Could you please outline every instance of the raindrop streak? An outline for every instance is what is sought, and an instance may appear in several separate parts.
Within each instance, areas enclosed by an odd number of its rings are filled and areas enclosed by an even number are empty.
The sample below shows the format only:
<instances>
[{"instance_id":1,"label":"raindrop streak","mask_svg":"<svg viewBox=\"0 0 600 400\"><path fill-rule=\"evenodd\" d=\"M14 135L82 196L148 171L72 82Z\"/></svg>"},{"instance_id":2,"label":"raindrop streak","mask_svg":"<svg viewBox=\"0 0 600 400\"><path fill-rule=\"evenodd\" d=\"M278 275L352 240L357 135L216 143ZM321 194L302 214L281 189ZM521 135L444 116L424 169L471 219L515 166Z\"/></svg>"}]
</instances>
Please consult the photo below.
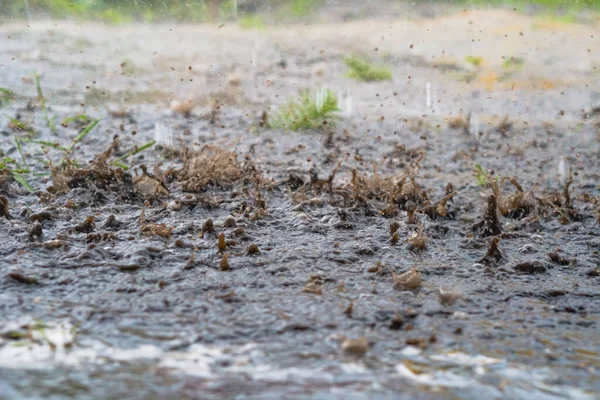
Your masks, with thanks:
<instances>
[{"instance_id":1,"label":"raindrop streak","mask_svg":"<svg viewBox=\"0 0 600 400\"><path fill-rule=\"evenodd\" d=\"M155 141L160 144L160 143L170 145L168 146L173 146L173 134L172 127L170 124L167 126L158 120L155 124ZM165 131L168 129L168 132Z\"/></svg>"},{"instance_id":2,"label":"raindrop streak","mask_svg":"<svg viewBox=\"0 0 600 400\"><path fill-rule=\"evenodd\" d=\"M32 17L30 8L29 4L29 0L24 0L26 13L28 19L30 26L32 22Z\"/></svg>"},{"instance_id":3,"label":"raindrop streak","mask_svg":"<svg viewBox=\"0 0 600 400\"><path fill-rule=\"evenodd\" d=\"M353 98L351 94L349 89L347 89L347 95L345 101L345 107L344 114L348 117L352 117L353 115Z\"/></svg>"},{"instance_id":4,"label":"raindrop streak","mask_svg":"<svg viewBox=\"0 0 600 400\"><path fill-rule=\"evenodd\" d=\"M426 106L427 108L431 108L432 104L432 93L431 84L432 83L428 82L426 84Z\"/></svg>"},{"instance_id":5,"label":"raindrop streak","mask_svg":"<svg viewBox=\"0 0 600 400\"><path fill-rule=\"evenodd\" d=\"M562 156L561 159L558 165L558 173L560 181L561 186L565 186L566 185L567 177L567 165L566 160Z\"/></svg>"},{"instance_id":6,"label":"raindrop streak","mask_svg":"<svg viewBox=\"0 0 600 400\"><path fill-rule=\"evenodd\" d=\"M325 86L323 87L322 87L317 91L315 97L316 95L315 102L318 113L319 111L320 113L324 104L327 93L327 87Z\"/></svg>"},{"instance_id":7,"label":"raindrop streak","mask_svg":"<svg viewBox=\"0 0 600 400\"><path fill-rule=\"evenodd\" d=\"M251 62L253 67L255 67L257 66L256 53L255 45L253 43L251 53Z\"/></svg>"},{"instance_id":8,"label":"raindrop streak","mask_svg":"<svg viewBox=\"0 0 600 400\"><path fill-rule=\"evenodd\" d=\"M469 126L471 135L476 139L478 139L479 125L479 121L477 117L473 115L473 116L470 117Z\"/></svg>"}]
</instances>

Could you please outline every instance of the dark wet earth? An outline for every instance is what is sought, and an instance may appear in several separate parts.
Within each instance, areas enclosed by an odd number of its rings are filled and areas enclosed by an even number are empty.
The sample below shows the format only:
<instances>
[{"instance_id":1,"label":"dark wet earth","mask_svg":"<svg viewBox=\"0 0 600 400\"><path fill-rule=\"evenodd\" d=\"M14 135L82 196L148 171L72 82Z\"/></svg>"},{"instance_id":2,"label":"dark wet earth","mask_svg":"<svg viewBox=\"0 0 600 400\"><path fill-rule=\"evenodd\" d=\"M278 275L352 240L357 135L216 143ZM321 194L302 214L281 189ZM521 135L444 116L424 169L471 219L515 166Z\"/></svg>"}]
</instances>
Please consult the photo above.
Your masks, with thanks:
<instances>
[{"instance_id":1,"label":"dark wet earth","mask_svg":"<svg viewBox=\"0 0 600 400\"><path fill-rule=\"evenodd\" d=\"M455 30L456 38L433 34L409 47L412 38L436 25L442 33L471 20L484 25L491 11L480 15L453 14L398 24L397 38L380 46L395 76L391 83L355 83L346 78L340 56L352 51L372 51L370 31L377 21L357 21L337 38L325 35L327 25L275 27L260 31L202 26L111 27L60 22L0 24L0 86L13 90L19 97L0 110L3 155L20 160L13 136L25 138L28 132L16 131L9 118L17 118L38 130L39 139L68 145L84 125L59 123L67 117L83 113L102 120L72 153L83 169L119 135L120 147L113 149L112 159L154 139L158 144L123 161L137 184L132 185L111 167L111 185L103 185L93 173L61 192L51 176L41 146L22 142L24 154L35 175L27 176L36 193L30 194L8 176L0 187L11 214L0 219L0 398L259 398L430 398L591 399L600 397L600 204L600 115L598 111L598 55L579 50L593 46L597 25L582 24L532 29L535 17L515 16L506 32L525 31L523 48L540 47L508 81L490 77L502 74L500 55L480 53L490 61L469 84L460 77L471 71L462 56L497 41L493 25L479 37L480 45L462 39L463 29ZM317 89L325 84L340 95L343 107L338 125L327 132L286 132L261 126L261 118L303 88ZM168 168L186 170L185 155L201 158L206 145L236 152L232 172L191 194L181 171L169 177ZM515 177L528 203L505 217L498 206L498 225L485 216L492 185L479 184L472 168L478 163L492 177ZM56 116L58 137L48 130L31 76L38 71L51 114ZM428 51L453 53L454 68L442 71L431 63ZM140 179L165 174L162 195L141 190ZM518 192L508 181L499 195L506 199ZM409 221L408 200L417 204L416 221ZM424 250L414 245L418 232L427 237ZM181 103L192 103L188 116L177 112ZM450 183L456 192L440 209ZM57 164L61 152L50 148L47 155ZM217 248L221 232L225 239L225 251ZM498 238L499 252L487 251ZM396 221L397 242L389 228ZM41 238L32 228L41 223Z\"/></svg>"}]
</instances>

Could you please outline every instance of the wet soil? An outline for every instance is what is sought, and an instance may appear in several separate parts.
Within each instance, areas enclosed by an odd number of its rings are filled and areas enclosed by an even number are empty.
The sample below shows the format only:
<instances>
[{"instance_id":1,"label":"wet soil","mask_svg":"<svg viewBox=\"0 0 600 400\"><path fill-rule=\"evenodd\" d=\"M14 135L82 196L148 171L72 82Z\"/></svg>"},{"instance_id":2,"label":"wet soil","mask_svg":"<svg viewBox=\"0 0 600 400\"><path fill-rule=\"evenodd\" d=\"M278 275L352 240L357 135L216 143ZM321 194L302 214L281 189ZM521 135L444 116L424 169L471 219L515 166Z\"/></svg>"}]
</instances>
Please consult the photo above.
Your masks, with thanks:
<instances>
[{"instance_id":1,"label":"wet soil","mask_svg":"<svg viewBox=\"0 0 600 400\"><path fill-rule=\"evenodd\" d=\"M0 398L245 398L596 398L600 393L600 276L599 172L600 149L599 82L598 25L561 23L501 10L458 11L436 16L388 17L244 30L229 22L222 26L143 25L122 27L54 21L0 24L0 83L20 96L2 110L1 142L5 155L20 160L8 118L18 118L39 131L40 139L68 144L82 127L58 125L58 137L49 132L37 100L33 72L39 72L48 105L57 122L79 113L102 119L96 129L76 146L74 155L82 166L107 149L119 134L121 153L154 139L159 145L126 161L140 178L141 167L184 168L183 149L200 151L207 144L236 152L233 172L244 176L224 183L225 177L190 195L179 181L166 179L163 196L129 192L91 180L62 194L46 192L54 183L49 175L29 178L37 193L31 194L7 178L0 189L11 215L0 218ZM336 127L324 132L286 132L261 126L261 115L273 112L300 89L324 85L339 93L344 114ZM531 203L501 215L502 197L490 212L492 185L479 185L472 169L476 163L492 177L515 177ZM391 83L357 83L346 78L342 56L360 52L387 62L395 76ZM23 144L29 165L35 172L48 172L40 146ZM450 183L456 193L441 210L436 203L446 195ZM507 56L524 59L518 69L505 66ZM407 200L416 203L415 224L409 222ZM468 55L484 58L479 68L464 60ZM218 249L218 234L224 233L226 250ZM427 238L422 250L414 238L419 233ZM507 182L503 200L517 191ZM177 113L182 104L191 104L189 113ZM390 224L395 222L398 241L391 236Z\"/></svg>"}]
</instances>

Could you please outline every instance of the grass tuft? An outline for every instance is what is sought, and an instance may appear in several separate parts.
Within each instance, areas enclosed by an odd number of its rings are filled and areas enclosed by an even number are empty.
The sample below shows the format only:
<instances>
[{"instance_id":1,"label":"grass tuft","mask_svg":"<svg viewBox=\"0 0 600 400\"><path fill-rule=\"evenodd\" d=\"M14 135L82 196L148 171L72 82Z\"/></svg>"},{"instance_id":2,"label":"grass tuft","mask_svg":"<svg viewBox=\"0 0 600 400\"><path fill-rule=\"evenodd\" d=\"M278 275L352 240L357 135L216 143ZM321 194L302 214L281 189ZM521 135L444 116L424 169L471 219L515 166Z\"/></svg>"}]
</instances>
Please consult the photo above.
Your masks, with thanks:
<instances>
[{"instance_id":1,"label":"grass tuft","mask_svg":"<svg viewBox=\"0 0 600 400\"><path fill-rule=\"evenodd\" d=\"M272 127L296 131L311 130L324 130L331 126L335 125L338 117L336 113L341 110L338 107L337 97L331 90L323 88L319 90L313 96L308 89L302 93L299 101L292 100L285 104L279 112L273 119L271 123Z\"/></svg>"},{"instance_id":2,"label":"grass tuft","mask_svg":"<svg viewBox=\"0 0 600 400\"><path fill-rule=\"evenodd\" d=\"M509 57L504 59L503 64L503 68L508 69L520 69L524 64L524 59L520 57Z\"/></svg>"},{"instance_id":3,"label":"grass tuft","mask_svg":"<svg viewBox=\"0 0 600 400\"><path fill-rule=\"evenodd\" d=\"M355 80L368 82L377 81L392 80L392 72L386 66L373 64L367 59L354 56L349 56L344 59L345 64L349 69L347 76Z\"/></svg>"},{"instance_id":4,"label":"grass tuft","mask_svg":"<svg viewBox=\"0 0 600 400\"><path fill-rule=\"evenodd\" d=\"M482 57L472 56L467 56L465 60L468 63L474 66L475 67L479 67L481 66L483 62L483 58Z\"/></svg>"}]
</instances>

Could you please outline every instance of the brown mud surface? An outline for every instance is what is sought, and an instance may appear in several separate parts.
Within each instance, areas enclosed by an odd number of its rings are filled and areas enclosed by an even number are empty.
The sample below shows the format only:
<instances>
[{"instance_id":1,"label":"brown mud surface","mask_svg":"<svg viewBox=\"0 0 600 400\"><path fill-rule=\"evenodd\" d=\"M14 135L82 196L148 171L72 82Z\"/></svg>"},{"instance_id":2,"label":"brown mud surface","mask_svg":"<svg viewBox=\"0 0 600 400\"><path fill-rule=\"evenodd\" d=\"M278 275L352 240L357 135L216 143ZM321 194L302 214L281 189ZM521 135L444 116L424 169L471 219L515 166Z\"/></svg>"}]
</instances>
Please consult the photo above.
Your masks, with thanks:
<instances>
[{"instance_id":1,"label":"brown mud surface","mask_svg":"<svg viewBox=\"0 0 600 400\"><path fill-rule=\"evenodd\" d=\"M39 145L21 142L30 168L39 175L27 177L37 192L29 194L7 174L1 176L0 193L8 204L0 212L0 398L332 398L480 398L593 399L600 395L600 111L600 34L597 23L568 24L502 10L458 11L436 16L379 16L347 22L333 21L245 30L236 26L144 25L117 27L59 21L0 24L0 85L16 92L19 98L1 109L0 141L4 155L20 161L13 135L27 136L10 124L13 117L35 128L42 140L68 145L82 127L75 122L60 126L63 118L84 113L102 121L73 151L80 165L51 177ZM338 124L325 132L288 132L261 126L262 113L269 115L301 89L325 86L339 95L343 111ZM383 60L394 72L392 82L358 83L347 78L342 56L359 52ZM58 137L48 130L32 76L38 71L50 113L56 116ZM109 163L151 140L159 144L125 160L128 172ZM518 68L504 64L510 57L523 59ZM478 68L465 61L468 56L483 58ZM56 149L47 154L58 164ZM474 178L474 164L483 166Z\"/></svg>"}]
</instances>

